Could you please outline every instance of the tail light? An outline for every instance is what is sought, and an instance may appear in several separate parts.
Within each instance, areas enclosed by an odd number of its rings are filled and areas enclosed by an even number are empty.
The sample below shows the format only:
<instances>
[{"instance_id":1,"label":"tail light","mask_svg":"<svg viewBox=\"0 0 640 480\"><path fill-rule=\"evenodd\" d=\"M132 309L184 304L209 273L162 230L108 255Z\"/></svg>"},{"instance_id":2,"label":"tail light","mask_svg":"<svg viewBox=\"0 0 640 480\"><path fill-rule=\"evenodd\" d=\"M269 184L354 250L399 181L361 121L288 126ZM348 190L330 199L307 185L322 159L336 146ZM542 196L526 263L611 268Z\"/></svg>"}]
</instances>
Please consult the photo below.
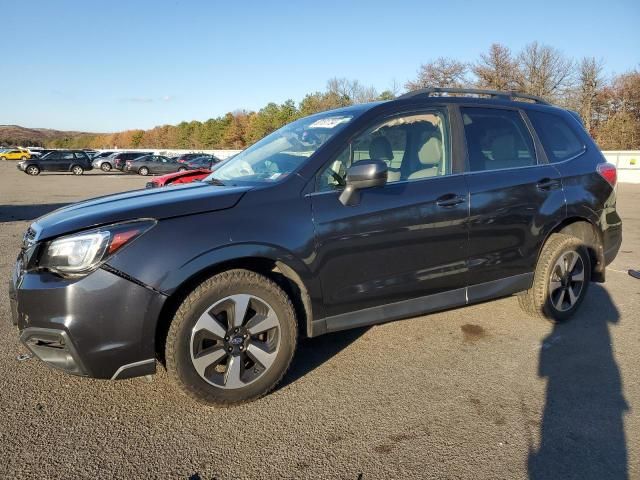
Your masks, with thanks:
<instances>
[{"instance_id":1,"label":"tail light","mask_svg":"<svg viewBox=\"0 0 640 480\"><path fill-rule=\"evenodd\" d=\"M597 167L597 171L600 175L603 178L613 187L615 187L617 180L617 171L616 166L610 163L604 162L606 163L600 163Z\"/></svg>"}]
</instances>

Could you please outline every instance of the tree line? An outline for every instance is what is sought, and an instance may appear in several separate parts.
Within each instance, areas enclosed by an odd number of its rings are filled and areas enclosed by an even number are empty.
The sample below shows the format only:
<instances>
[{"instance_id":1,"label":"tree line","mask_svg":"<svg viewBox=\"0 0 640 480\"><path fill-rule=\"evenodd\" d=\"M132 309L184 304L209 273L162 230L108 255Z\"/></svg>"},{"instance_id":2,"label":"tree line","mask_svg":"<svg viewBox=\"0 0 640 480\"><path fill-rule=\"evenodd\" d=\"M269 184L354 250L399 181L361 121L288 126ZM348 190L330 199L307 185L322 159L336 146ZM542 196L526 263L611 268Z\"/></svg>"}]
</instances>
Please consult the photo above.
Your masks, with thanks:
<instances>
[{"instance_id":1,"label":"tree line","mask_svg":"<svg viewBox=\"0 0 640 480\"><path fill-rule=\"evenodd\" d=\"M553 47L535 42L526 45L520 52L513 52L506 46L495 43L474 62L463 62L453 58L441 57L421 65L415 78L406 82L405 91L429 87L467 87L497 90L513 90L539 96L555 104L577 111L583 119L584 125L602 149L640 149L640 72L637 68L618 75L606 76L604 72L604 61L591 57L572 59ZM381 92L356 80L334 78L329 80L324 91L307 94L299 103L289 100L281 104L270 103L258 111L240 110L204 121L183 122L177 125L165 125L146 130L130 130L108 134L86 135L49 141L48 146L63 148L113 148L242 149L287 123L303 116L331 109L369 101L394 99L402 91L396 86Z\"/></svg>"}]
</instances>

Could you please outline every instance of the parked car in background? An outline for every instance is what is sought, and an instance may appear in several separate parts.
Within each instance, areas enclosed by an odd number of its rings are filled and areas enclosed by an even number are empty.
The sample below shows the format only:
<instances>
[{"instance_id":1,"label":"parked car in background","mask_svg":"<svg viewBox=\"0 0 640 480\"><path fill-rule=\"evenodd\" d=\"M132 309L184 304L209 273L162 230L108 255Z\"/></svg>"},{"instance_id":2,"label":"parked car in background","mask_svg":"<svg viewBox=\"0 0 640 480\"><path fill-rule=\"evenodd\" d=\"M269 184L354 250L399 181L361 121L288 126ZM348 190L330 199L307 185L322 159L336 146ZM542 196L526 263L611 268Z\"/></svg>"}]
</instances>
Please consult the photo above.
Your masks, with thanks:
<instances>
[{"instance_id":1,"label":"parked car in background","mask_svg":"<svg viewBox=\"0 0 640 480\"><path fill-rule=\"evenodd\" d=\"M150 155L154 152L117 152L113 157L113 163L112 167L122 171L125 166L127 161L135 159L140 157Z\"/></svg>"},{"instance_id":2,"label":"parked car in background","mask_svg":"<svg viewBox=\"0 0 640 480\"><path fill-rule=\"evenodd\" d=\"M8 149L1 153L0 154L0 160L22 160L22 161L30 159L31 155L29 151L24 149Z\"/></svg>"},{"instance_id":3,"label":"parked car in background","mask_svg":"<svg viewBox=\"0 0 640 480\"><path fill-rule=\"evenodd\" d=\"M186 165L173 161L167 157L156 155L146 155L132 160L128 160L123 171L126 173L136 173L145 176L151 174L164 174L174 172L180 172L185 171L189 168Z\"/></svg>"},{"instance_id":4,"label":"parked car in background","mask_svg":"<svg viewBox=\"0 0 640 480\"><path fill-rule=\"evenodd\" d=\"M101 155L103 156L98 155L92 159L92 166L95 168L100 169L105 172L109 172L114 168L115 162L114 158L118 153L112 153L108 155Z\"/></svg>"},{"instance_id":5,"label":"parked car in background","mask_svg":"<svg viewBox=\"0 0 640 480\"><path fill-rule=\"evenodd\" d=\"M48 153L55 151L55 149L47 149L41 148L43 149L30 149L30 152L32 157L36 156L41 158L42 157Z\"/></svg>"},{"instance_id":6,"label":"parked car in background","mask_svg":"<svg viewBox=\"0 0 640 480\"><path fill-rule=\"evenodd\" d=\"M152 179L146 183L146 188L155 188L172 185L177 185L191 183L205 178L212 172L219 168L232 157L230 157L214 164L209 168L205 168L191 169L174 173L163 175Z\"/></svg>"},{"instance_id":7,"label":"parked car in background","mask_svg":"<svg viewBox=\"0 0 640 480\"><path fill-rule=\"evenodd\" d=\"M185 163L189 168L198 169L211 169L213 165L218 164L221 160L216 157L211 155L207 155L205 156L197 157Z\"/></svg>"},{"instance_id":8,"label":"parked car in background","mask_svg":"<svg viewBox=\"0 0 640 480\"><path fill-rule=\"evenodd\" d=\"M183 154L177 157L176 161L180 163L187 163L192 160L201 157L206 156L206 154L202 153L191 153L187 154Z\"/></svg>"},{"instance_id":9,"label":"parked car in background","mask_svg":"<svg viewBox=\"0 0 640 480\"><path fill-rule=\"evenodd\" d=\"M28 174L33 176L37 175L41 172L70 172L76 175L80 175L93 168L89 157L84 151L78 150L57 150L48 153L40 157L35 157L20 162L17 166L18 169Z\"/></svg>"},{"instance_id":10,"label":"parked car in background","mask_svg":"<svg viewBox=\"0 0 640 480\"><path fill-rule=\"evenodd\" d=\"M206 178L211 172L209 169L197 169L193 170L185 170L156 177L146 183L146 188L155 188L172 185L186 184L189 183Z\"/></svg>"},{"instance_id":11,"label":"parked car in background","mask_svg":"<svg viewBox=\"0 0 640 480\"><path fill-rule=\"evenodd\" d=\"M95 160L96 159L110 156L119 152L108 150L106 151L102 151L95 154L92 158L92 160Z\"/></svg>"}]
</instances>

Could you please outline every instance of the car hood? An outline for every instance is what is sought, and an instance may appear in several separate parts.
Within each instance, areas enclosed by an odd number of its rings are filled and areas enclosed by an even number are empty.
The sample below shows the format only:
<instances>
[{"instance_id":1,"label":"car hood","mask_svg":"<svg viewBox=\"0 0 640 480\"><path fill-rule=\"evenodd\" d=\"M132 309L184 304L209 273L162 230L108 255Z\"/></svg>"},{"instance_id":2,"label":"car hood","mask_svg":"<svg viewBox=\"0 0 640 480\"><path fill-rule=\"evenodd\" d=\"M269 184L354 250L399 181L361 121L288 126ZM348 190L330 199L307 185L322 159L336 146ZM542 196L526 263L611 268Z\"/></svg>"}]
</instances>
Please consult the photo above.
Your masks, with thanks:
<instances>
[{"instance_id":1,"label":"car hood","mask_svg":"<svg viewBox=\"0 0 640 480\"><path fill-rule=\"evenodd\" d=\"M101 197L73 204L56 210L36 220L31 227L36 235L34 239L38 241L81 230L108 224L143 218L163 219L232 208L251 187L236 187L216 186L206 183L194 183L167 189L150 189L138 190Z\"/></svg>"}]
</instances>

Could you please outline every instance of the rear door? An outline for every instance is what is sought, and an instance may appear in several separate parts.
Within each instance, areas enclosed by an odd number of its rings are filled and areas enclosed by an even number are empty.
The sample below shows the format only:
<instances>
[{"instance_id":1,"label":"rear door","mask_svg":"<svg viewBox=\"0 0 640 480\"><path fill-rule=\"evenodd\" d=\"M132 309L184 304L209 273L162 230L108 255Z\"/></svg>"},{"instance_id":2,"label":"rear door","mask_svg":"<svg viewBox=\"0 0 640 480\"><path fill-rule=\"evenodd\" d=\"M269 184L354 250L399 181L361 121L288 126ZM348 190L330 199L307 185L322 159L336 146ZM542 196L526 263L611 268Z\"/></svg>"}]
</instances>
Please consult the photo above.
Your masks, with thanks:
<instances>
[{"instance_id":1,"label":"rear door","mask_svg":"<svg viewBox=\"0 0 640 480\"><path fill-rule=\"evenodd\" d=\"M470 106L459 109L466 139L468 172L465 176L470 193L469 208L469 301L475 301L529 288L541 243L544 239L545 229L553 218L562 216L564 212L564 199L560 177L556 169L546 161L546 156L532 134L532 129L520 109Z\"/></svg>"},{"instance_id":2,"label":"rear door","mask_svg":"<svg viewBox=\"0 0 640 480\"><path fill-rule=\"evenodd\" d=\"M168 158L160 156L155 157L157 161L156 166L158 172L163 173L168 173L177 171L177 164L170 161Z\"/></svg>"},{"instance_id":3,"label":"rear door","mask_svg":"<svg viewBox=\"0 0 640 480\"><path fill-rule=\"evenodd\" d=\"M83 169L87 169L89 166L91 162L88 156L85 152L75 152L76 162L77 163L83 167Z\"/></svg>"},{"instance_id":4,"label":"rear door","mask_svg":"<svg viewBox=\"0 0 640 480\"><path fill-rule=\"evenodd\" d=\"M62 152L61 158L58 163L59 167L59 170L64 171L69 171L72 165L78 162L77 161L74 152Z\"/></svg>"}]
</instances>

